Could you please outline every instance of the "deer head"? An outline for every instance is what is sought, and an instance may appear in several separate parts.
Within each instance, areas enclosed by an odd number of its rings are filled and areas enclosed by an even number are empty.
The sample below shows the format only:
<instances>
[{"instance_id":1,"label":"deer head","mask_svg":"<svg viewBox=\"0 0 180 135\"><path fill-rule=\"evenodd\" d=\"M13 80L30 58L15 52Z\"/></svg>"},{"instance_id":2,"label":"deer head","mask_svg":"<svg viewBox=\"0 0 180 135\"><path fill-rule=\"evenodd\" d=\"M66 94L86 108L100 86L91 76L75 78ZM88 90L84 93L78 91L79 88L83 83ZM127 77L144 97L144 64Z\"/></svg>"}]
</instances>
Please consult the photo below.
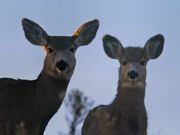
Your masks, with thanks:
<instances>
[{"instance_id":1,"label":"deer head","mask_svg":"<svg viewBox=\"0 0 180 135\"><path fill-rule=\"evenodd\" d=\"M45 73L46 74L52 77L59 79L70 80L72 74L74 70L76 64L75 53L77 49L81 46L84 46L89 44L93 39L96 35L99 26L99 22L98 20L94 20L86 23L81 26L72 36L51 36L46 33L39 25L32 21L28 19L24 18L22 22L23 29L25 33L25 37L33 44L38 46L42 46L45 48L46 54L45 60L44 63L44 67L43 69Z\"/></svg>"},{"instance_id":2,"label":"deer head","mask_svg":"<svg viewBox=\"0 0 180 135\"><path fill-rule=\"evenodd\" d=\"M146 72L146 68L147 62L151 59L155 59L159 57L163 50L164 43L164 39L163 35L159 34L152 37L148 40L143 48L137 47L130 47L124 48L121 43L118 39L112 36L108 35L104 36L103 41L103 43L104 49L106 53L110 58L119 60L120 64L121 64L120 71L120 82L122 87L143 87L145 86Z\"/></svg>"}]
</instances>

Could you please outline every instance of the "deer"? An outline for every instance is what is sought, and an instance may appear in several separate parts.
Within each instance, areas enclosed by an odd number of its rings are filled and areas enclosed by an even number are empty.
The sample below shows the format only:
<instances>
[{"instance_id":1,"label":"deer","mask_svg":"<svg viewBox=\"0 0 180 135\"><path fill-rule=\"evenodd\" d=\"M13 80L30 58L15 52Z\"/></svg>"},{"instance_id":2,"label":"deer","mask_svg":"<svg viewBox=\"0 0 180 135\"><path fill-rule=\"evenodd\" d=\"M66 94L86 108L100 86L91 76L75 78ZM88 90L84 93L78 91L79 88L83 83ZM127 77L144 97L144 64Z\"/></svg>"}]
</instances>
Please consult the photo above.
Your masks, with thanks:
<instances>
[{"instance_id":1,"label":"deer","mask_svg":"<svg viewBox=\"0 0 180 135\"><path fill-rule=\"evenodd\" d=\"M52 36L47 34L45 30L41 26L29 19L23 17L22 21L22 25L26 39L34 45L44 47L46 54L44 61L44 65L42 70L38 76L35 80L16 79L8 78L1 78L0 81L0 135L42 135L49 121L53 116L57 112L61 105L65 96L67 88L72 76L76 63L75 53L78 48L82 46L88 45L95 38L97 31L99 27L99 20L95 19L83 24L76 30L72 36Z\"/></svg>"},{"instance_id":2,"label":"deer","mask_svg":"<svg viewBox=\"0 0 180 135\"><path fill-rule=\"evenodd\" d=\"M91 110L90 111L87 116L82 127L82 135L147 135L147 124L148 126L147 118L147 114L144 102L145 97L146 77L146 68L147 62L151 59L155 59L159 57L163 50L164 42L164 38L162 34L158 34L150 38L146 43L144 47L123 47L121 43L117 38L108 34L103 37L103 47L105 52L109 57L113 59L117 59L121 65L119 69L119 78L118 82L117 93L114 99L111 104L105 105L100 105Z\"/></svg>"}]
</instances>

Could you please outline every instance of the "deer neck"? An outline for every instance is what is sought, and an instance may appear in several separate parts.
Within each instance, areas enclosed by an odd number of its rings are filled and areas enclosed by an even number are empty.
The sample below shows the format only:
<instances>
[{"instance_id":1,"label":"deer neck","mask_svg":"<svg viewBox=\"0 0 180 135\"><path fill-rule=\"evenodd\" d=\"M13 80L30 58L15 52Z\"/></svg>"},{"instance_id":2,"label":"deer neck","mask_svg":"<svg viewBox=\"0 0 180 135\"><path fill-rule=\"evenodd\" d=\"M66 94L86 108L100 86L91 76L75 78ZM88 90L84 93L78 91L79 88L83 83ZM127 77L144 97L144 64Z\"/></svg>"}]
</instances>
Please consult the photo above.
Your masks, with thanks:
<instances>
[{"instance_id":1,"label":"deer neck","mask_svg":"<svg viewBox=\"0 0 180 135\"><path fill-rule=\"evenodd\" d=\"M145 92L145 88L140 88L134 87L136 88L130 87L131 88L126 87L122 87L120 86L119 85L118 90L117 98L122 101L123 100L125 102L131 101L135 103L139 101L144 103Z\"/></svg>"},{"instance_id":2,"label":"deer neck","mask_svg":"<svg viewBox=\"0 0 180 135\"><path fill-rule=\"evenodd\" d=\"M42 98L41 100L45 102L49 102L53 101L58 102L56 101L60 102L62 101L65 95L69 82L69 80L59 79L53 77L48 75L44 72L42 71L38 77L37 82L36 80L37 96Z\"/></svg>"},{"instance_id":3,"label":"deer neck","mask_svg":"<svg viewBox=\"0 0 180 135\"><path fill-rule=\"evenodd\" d=\"M120 78L118 82L118 90L115 100L113 102L114 105L117 106L126 106L131 108L132 106L132 108L136 108L144 106L145 90L145 85L144 83L144 87L125 87L122 85L121 78Z\"/></svg>"}]
</instances>

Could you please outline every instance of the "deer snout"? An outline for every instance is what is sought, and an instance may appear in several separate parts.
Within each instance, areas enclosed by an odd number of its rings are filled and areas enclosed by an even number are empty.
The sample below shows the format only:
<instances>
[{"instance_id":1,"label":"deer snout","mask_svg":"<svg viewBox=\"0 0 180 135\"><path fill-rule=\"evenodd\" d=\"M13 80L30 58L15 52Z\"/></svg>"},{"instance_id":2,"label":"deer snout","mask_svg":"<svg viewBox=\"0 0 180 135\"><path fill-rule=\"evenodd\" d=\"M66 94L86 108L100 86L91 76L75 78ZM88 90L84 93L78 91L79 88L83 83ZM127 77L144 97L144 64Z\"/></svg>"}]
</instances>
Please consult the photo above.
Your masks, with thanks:
<instances>
[{"instance_id":1,"label":"deer snout","mask_svg":"<svg viewBox=\"0 0 180 135\"><path fill-rule=\"evenodd\" d=\"M127 73L129 74L126 76L132 80L134 80L138 78L139 76L139 74L135 71L131 71Z\"/></svg>"},{"instance_id":2,"label":"deer snout","mask_svg":"<svg viewBox=\"0 0 180 135\"><path fill-rule=\"evenodd\" d=\"M68 63L63 60L61 60L57 62L56 65L59 70L62 71L66 70L67 66L68 68Z\"/></svg>"}]
</instances>

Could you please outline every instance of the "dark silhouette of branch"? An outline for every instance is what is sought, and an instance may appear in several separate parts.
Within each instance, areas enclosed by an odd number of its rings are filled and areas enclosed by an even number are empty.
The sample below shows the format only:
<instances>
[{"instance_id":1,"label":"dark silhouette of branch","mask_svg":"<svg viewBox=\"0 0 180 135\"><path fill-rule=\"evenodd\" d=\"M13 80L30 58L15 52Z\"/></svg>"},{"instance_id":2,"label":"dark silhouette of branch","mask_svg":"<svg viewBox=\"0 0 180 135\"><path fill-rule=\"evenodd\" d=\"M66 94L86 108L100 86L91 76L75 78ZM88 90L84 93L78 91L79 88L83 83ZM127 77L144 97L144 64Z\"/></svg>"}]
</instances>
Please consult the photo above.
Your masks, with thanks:
<instances>
[{"instance_id":1,"label":"dark silhouette of branch","mask_svg":"<svg viewBox=\"0 0 180 135\"><path fill-rule=\"evenodd\" d=\"M87 113L92 107L94 103L94 101L88 97L81 91L77 89L75 89L70 92L65 100L65 103L66 113L65 117L69 127L69 135L76 135L77 126L83 122Z\"/></svg>"}]
</instances>

